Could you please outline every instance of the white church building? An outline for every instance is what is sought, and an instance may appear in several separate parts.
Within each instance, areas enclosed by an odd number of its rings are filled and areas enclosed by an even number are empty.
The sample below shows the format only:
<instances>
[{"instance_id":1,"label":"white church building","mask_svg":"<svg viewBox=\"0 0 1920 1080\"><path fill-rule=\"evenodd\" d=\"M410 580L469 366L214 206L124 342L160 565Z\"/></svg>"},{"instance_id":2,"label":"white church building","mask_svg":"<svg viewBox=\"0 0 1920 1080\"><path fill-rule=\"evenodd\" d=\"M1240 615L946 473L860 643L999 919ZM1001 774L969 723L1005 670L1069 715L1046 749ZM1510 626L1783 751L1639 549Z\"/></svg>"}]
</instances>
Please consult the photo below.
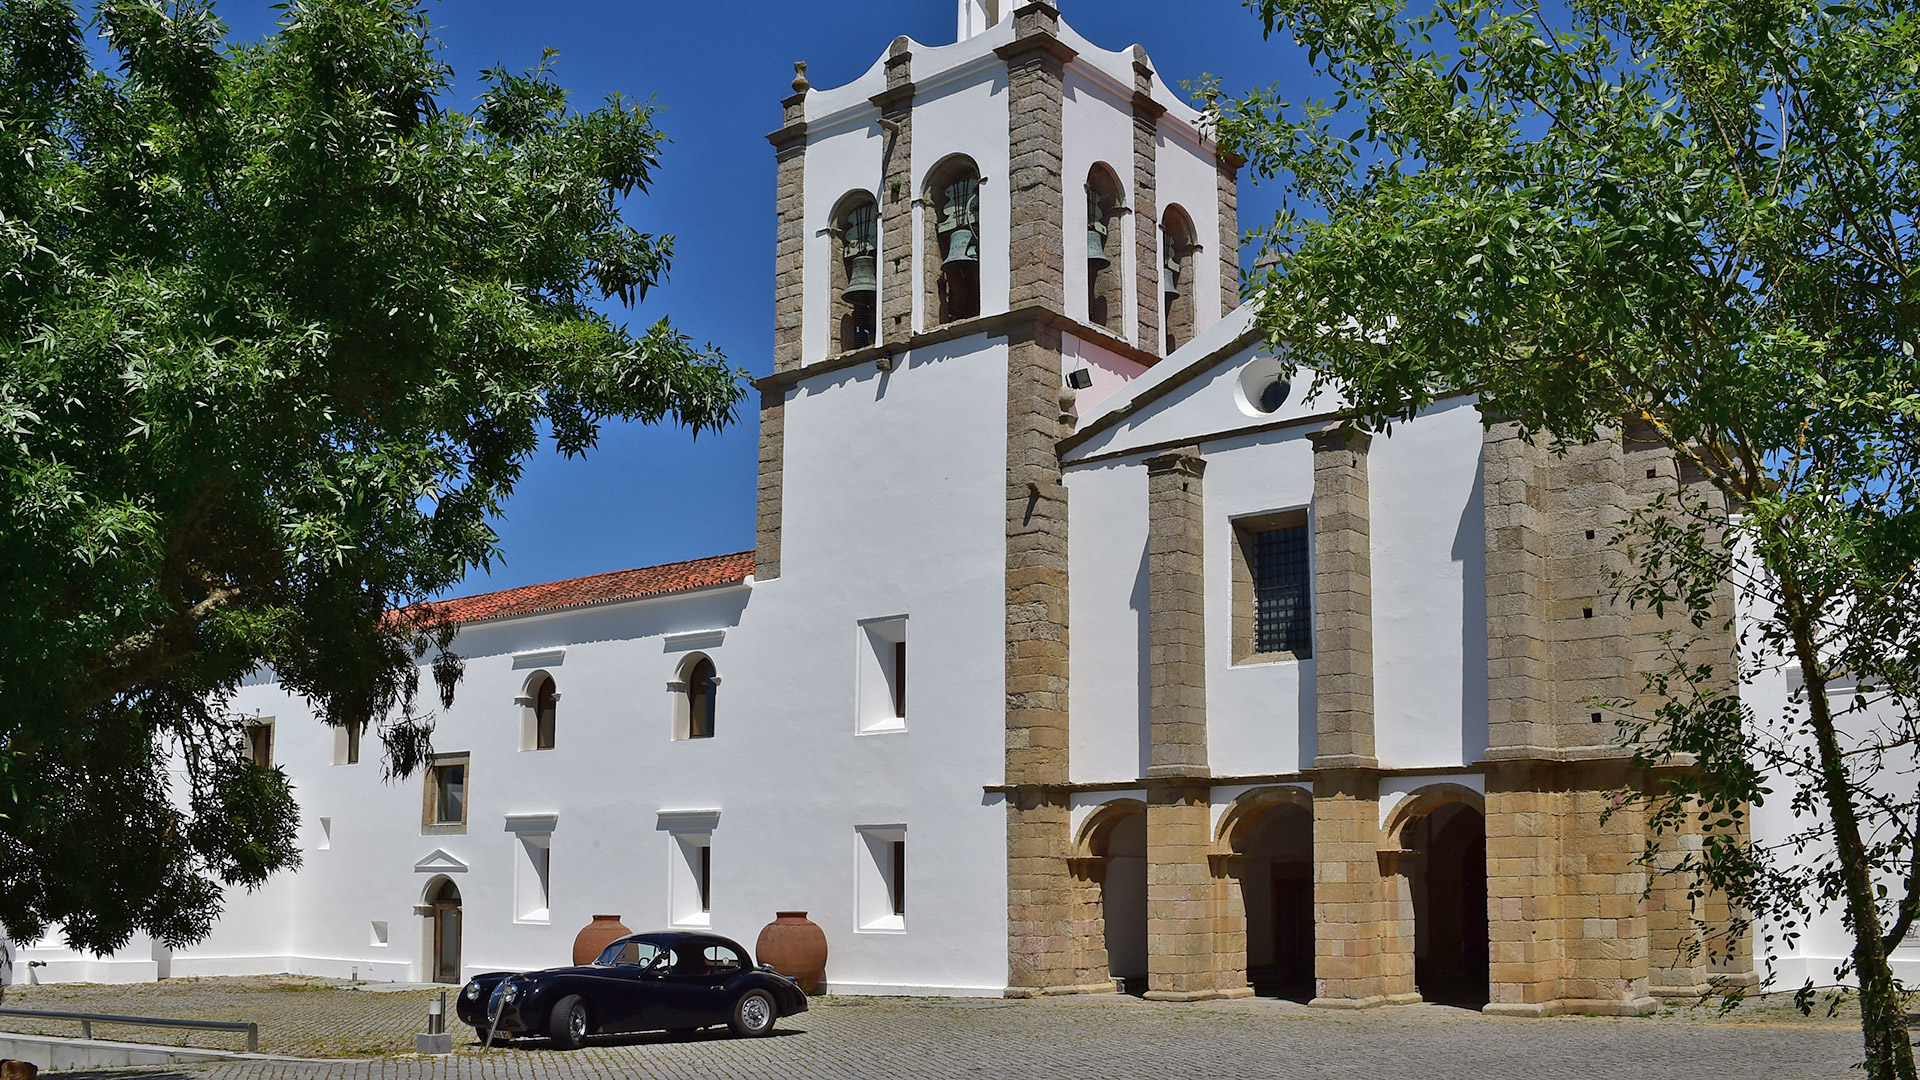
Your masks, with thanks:
<instances>
[{"instance_id":1,"label":"white church building","mask_svg":"<svg viewBox=\"0 0 1920 1080\"><path fill-rule=\"evenodd\" d=\"M1620 718L1592 701L1641 697L1663 623L1609 601L1610 531L1637 503L1700 481L1635 433L1558 459L1460 398L1373 439L1346 432L1339 393L1285 383L1239 298L1236 167L1139 47L1112 51L1080 37L1045 0L959 0L959 40L935 46L900 38L852 84L824 90L797 78L772 141L779 186L774 372L759 381L760 469L755 550L448 601L468 674L435 728L432 766L404 783L383 783L376 741L326 726L265 673L235 701L257 723L252 752L291 776L302 810L303 866L229 902L212 936L185 951L141 944L101 959L42 943L20 951L16 979L109 981L270 972L422 982L566 963L574 936L597 913L636 928L706 927L750 944L777 910L804 910L827 934L832 992L1015 996L1131 990L1164 1000L1284 993L1338 1008L1445 999L1518 1015L1642 1012L1718 977L1752 980L1758 957L1704 955L1684 883L1647 878L1645 813L1602 814L1617 789L1651 782L1615 744ZM1830 970L1848 948L1835 919L1772 958L1788 986ZM1785 833L1785 809L1767 806L1754 829ZM1785 700L1784 677L1747 690Z\"/></svg>"}]
</instances>

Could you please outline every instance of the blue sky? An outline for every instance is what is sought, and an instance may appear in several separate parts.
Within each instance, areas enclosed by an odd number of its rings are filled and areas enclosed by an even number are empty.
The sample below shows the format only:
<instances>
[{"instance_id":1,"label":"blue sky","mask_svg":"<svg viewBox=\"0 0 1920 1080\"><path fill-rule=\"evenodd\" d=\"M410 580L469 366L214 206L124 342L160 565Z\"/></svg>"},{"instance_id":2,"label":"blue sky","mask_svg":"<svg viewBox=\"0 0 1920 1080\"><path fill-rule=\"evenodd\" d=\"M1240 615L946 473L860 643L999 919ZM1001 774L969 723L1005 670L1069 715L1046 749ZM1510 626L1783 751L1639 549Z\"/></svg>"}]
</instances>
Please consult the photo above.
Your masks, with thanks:
<instances>
[{"instance_id":1,"label":"blue sky","mask_svg":"<svg viewBox=\"0 0 1920 1080\"><path fill-rule=\"evenodd\" d=\"M666 313L686 334L719 346L734 364L758 376L771 371L774 159L764 135L777 126L796 60L807 60L813 85L829 88L850 81L875 61L897 34L940 45L955 38L955 0L625 0L437 0L426 7L457 79L455 107L467 107L478 93L477 73L498 63L517 70L537 64L544 46L559 50L554 70L578 107L589 110L614 91L658 101L660 126L672 138L652 192L633 201L626 217L638 228L677 236L672 278L635 310L615 315L641 327ZM475 570L456 595L746 549L753 543L758 417L750 407L732 430L694 440L684 429L611 425L588 458L568 460L548 448L532 461L498 525L506 561L488 573ZM1057 0L1065 19L1090 40L1112 49L1142 43L1169 84L1217 74L1229 93L1275 82L1305 90L1305 55L1288 41L1263 41L1259 21L1236 0ZM277 14L265 0L219 0L216 10L237 40L270 33ZM1270 221L1279 194L1242 181L1241 228Z\"/></svg>"}]
</instances>

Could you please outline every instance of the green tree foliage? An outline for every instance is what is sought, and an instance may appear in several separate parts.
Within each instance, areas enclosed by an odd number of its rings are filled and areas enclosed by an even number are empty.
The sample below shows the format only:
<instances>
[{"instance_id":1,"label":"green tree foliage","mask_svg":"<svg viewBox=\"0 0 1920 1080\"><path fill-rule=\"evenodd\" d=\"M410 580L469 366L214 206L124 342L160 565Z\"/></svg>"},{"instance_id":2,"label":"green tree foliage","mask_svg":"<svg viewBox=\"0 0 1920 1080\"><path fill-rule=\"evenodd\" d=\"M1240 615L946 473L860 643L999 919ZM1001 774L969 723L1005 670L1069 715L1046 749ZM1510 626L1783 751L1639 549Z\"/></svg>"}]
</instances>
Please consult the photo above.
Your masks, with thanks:
<instances>
[{"instance_id":1,"label":"green tree foliage","mask_svg":"<svg viewBox=\"0 0 1920 1080\"><path fill-rule=\"evenodd\" d=\"M1643 424L1718 490L1733 519L1675 499L1640 521L1622 587L1628 600L1711 627L1715 594L1737 585L1756 602L1747 655L1785 658L1806 688L1781 715L1761 715L1682 643L1656 685L1669 704L1633 726L1639 754L1652 763L1695 762L1658 801L1654 819L1668 827L1689 812L1732 825L1751 801L1789 799L1803 831L1779 851L1718 839L1683 867L1787 934L1812 908L1837 907L1854 937L1869 1075L1914 1077L1913 1056L1887 954L1905 939L1920 903L1915 843L1915 703L1920 700L1920 507L1920 246L1920 17L1906 0L1575 0L1561 7L1503 0L1248 0L1270 33L1288 34L1340 89L1335 100L1291 104L1257 91L1218 110L1222 133L1262 176L1282 178L1289 202L1265 237L1279 264L1253 284L1264 329L1294 362L1334 376L1363 424L1382 431L1445 396L1465 393L1549 443L1566 447ZM1858 680L1860 693L1829 695L1829 687Z\"/></svg>"},{"instance_id":2,"label":"green tree foliage","mask_svg":"<svg viewBox=\"0 0 1920 1080\"><path fill-rule=\"evenodd\" d=\"M618 97L581 114L543 66L522 76L494 69L474 110L443 108L451 77L413 0L299 0L265 41L233 46L205 3L107 0L93 14L118 70L95 70L70 0L0 0L0 575L8 593L0 614L0 923L27 940L59 921L71 946L110 951L139 930L177 947L206 935L225 886L252 886L295 862L296 805L284 774L246 761L230 694L249 674L267 668L333 725L373 721L392 776L409 773L427 750L433 710L417 702L424 663L446 707L461 673L449 628L403 612L498 554L490 522L547 430L565 455L586 453L606 420L678 421L699 433L732 422L743 389L723 358L660 321L636 334L594 307L609 297L631 306L668 270L672 238L638 233L621 221L622 199L647 188L662 141L649 108Z\"/></svg>"}]
</instances>

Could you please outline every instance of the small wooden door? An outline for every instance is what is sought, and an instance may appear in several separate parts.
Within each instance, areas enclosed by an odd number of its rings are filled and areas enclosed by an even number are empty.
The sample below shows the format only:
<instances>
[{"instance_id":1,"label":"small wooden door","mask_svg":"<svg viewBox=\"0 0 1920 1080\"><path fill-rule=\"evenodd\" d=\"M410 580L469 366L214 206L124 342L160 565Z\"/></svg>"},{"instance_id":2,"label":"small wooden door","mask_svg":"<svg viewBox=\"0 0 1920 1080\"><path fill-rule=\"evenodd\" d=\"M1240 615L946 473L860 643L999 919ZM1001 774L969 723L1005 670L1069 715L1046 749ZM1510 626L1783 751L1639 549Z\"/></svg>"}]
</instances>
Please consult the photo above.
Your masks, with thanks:
<instances>
[{"instance_id":1,"label":"small wooden door","mask_svg":"<svg viewBox=\"0 0 1920 1080\"><path fill-rule=\"evenodd\" d=\"M1310 864L1292 863L1274 863L1271 877L1274 954L1274 964L1282 996L1296 996L1303 991L1311 995L1314 978L1314 929L1313 886Z\"/></svg>"},{"instance_id":2,"label":"small wooden door","mask_svg":"<svg viewBox=\"0 0 1920 1080\"><path fill-rule=\"evenodd\" d=\"M440 983L457 984L461 982L461 908L458 900L439 900L433 906L433 938L434 948L433 981Z\"/></svg>"}]
</instances>

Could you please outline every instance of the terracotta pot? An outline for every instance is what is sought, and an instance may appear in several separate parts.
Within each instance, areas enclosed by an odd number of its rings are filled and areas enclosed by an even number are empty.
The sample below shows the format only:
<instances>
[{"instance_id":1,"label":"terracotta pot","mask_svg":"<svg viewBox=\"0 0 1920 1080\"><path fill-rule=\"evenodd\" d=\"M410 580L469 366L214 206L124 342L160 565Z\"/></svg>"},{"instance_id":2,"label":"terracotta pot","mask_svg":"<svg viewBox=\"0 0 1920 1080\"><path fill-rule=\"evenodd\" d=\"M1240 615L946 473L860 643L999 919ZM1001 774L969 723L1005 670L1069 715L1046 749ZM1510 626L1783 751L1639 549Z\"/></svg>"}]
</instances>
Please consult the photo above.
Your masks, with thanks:
<instances>
[{"instance_id":1,"label":"terracotta pot","mask_svg":"<svg viewBox=\"0 0 1920 1080\"><path fill-rule=\"evenodd\" d=\"M776 913L776 920L763 929L756 943L757 961L793 979L808 993L815 993L824 980L828 950L827 940L823 930L816 924L807 919L805 911L781 911Z\"/></svg>"},{"instance_id":2,"label":"terracotta pot","mask_svg":"<svg viewBox=\"0 0 1920 1080\"><path fill-rule=\"evenodd\" d=\"M620 915L595 914L591 923L582 929L576 937L573 947L573 965L580 966L592 963L607 946L617 939L630 935L632 931L620 921Z\"/></svg>"}]
</instances>

